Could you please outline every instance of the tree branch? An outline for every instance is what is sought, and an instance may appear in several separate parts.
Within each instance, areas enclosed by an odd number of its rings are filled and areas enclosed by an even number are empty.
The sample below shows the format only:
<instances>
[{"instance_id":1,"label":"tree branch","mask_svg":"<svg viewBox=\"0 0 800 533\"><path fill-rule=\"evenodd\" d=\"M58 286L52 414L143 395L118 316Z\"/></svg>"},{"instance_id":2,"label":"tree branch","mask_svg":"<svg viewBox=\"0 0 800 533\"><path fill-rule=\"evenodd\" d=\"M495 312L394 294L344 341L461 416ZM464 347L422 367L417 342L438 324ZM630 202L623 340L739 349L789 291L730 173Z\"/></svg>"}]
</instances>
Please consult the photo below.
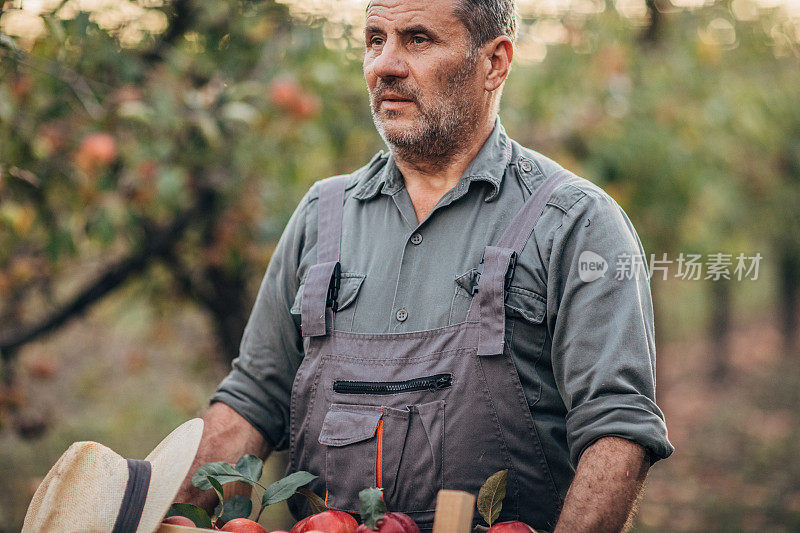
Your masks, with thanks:
<instances>
[{"instance_id":1,"label":"tree branch","mask_svg":"<svg viewBox=\"0 0 800 533\"><path fill-rule=\"evenodd\" d=\"M196 278L191 271L175 252L172 248L160 257L165 263L185 294L206 307L211 307L214 303L214 298L209 292Z\"/></svg>"},{"instance_id":2,"label":"tree branch","mask_svg":"<svg viewBox=\"0 0 800 533\"><path fill-rule=\"evenodd\" d=\"M662 16L659 6L658 0L645 0L647 10L649 17L649 21L647 26L639 37L639 41L646 46L655 46L658 42L661 36Z\"/></svg>"},{"instance_id":3,"label":"tree branch","mask_svg":"<svg viewBox=\"0 0 800 533\"><path fill-rule=\"evenodd\" d=\"M10 361L21 346L61 326L74 317L82 314L93 304L120 286L132 276L141 272L156 258L164 256L177 244L191 221L201 212L203 206L198 205L181 215L167 227L148 235L143 246L134 254L109 266L103 275L88 285L67 303L39 322L18 332L0 336L0 355L4 361Z\"/></svg>"},{"instance_id":4,"label":"tree branch","mask_svg":"<svg viewBox=\"0 0 800 533\"><path fill-rule=\"evenodd\" d=\"M193 7L191 5L189 0L174 0L170 5L170 9L163 10L168 19L168 25L166 29L159 37L156 43L151 50L147 51L143 56L146 61L151 62L155 62L163 60L166 53L192 26L196 18Z\"/></svg>"}]
</instances>

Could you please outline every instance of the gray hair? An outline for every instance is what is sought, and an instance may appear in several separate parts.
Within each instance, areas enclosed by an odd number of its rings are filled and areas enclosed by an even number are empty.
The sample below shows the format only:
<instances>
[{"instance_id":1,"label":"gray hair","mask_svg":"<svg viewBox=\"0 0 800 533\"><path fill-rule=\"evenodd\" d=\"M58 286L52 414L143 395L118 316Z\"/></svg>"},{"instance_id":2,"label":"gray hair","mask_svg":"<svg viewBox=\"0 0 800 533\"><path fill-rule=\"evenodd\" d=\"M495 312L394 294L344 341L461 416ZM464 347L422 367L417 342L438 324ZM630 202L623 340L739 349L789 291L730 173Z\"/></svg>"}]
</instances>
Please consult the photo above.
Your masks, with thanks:
<instances>
[{"instance_id":1,"label":"gray hair","mask_svg":"<svg viewBox=\"0 0 800 533\"><path fill-rule=\"evenodd\" d=\"M472 52L476 52L478 48L495 38L502 35L508 36L512 42L516 40L517 26L517 12L515 0L457 0L454 13L466 27L470 36L472 48Z\"/></svg>"}]
</instances>

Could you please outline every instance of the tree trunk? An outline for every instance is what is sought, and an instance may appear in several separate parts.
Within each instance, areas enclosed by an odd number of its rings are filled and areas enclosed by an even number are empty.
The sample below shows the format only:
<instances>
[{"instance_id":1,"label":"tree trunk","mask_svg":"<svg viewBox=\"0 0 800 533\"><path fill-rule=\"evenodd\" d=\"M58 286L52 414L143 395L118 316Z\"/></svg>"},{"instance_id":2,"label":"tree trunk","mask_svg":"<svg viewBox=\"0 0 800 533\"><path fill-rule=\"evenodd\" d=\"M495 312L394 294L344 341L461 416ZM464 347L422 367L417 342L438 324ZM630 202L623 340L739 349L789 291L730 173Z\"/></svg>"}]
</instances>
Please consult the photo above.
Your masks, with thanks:
<instances>
[{"instance_id":1,"label":"tree trunk","mask_svg":"<svg viewBox=\"0 0 800 533\"><path fill-rule=\"evenodd\" d=\"M652 47L658 44L661 36L663 19L659 8L660 0L645 0L645 4L647 8L648 22L645 28L639 36L639 42L646 46Z\"/></svg>"},{"instance_id":2,"label":"tree trunk","mask_svg":"<svg viewBox=\"0 0 800 533\"><path fill-rule=\"evenodd\" d=\"M712 382L722 382L728 375L730 370L728 357L729 351L729 338L731 311L731 280L720 279L711 282L711 316L709 336L710 340L710 354L712 359L711 378Z\"/></svg>"},{"instance_id":3,"label":"tree trunk","mask_svg":"<svg viewBox=\"0 0 800 533\"><path fill-rule=\"evenodd\" d=\"M798 356L797 332L798 321L798 309L800 302L800 257L792 249L784 248L779 252L778 271L779 305L781 329L783 340L784 353L789 356Z\"/></svg>"},{"instance_id":4,"label":"tree trunk","mask_svg":"<svg viewBox=\"0 0 800 533\"><path fill-rule=\"evenodd\" d=\"M213 316L218 340L223 351L223 357L227 362L231 362L238 355L240 342L250 313L250 304L247 292L246 281L242 276L232 275L216 268L208 268L206 272L206 277L216 297L208 301L203 302Z\"/></svg>"}]
</instances>

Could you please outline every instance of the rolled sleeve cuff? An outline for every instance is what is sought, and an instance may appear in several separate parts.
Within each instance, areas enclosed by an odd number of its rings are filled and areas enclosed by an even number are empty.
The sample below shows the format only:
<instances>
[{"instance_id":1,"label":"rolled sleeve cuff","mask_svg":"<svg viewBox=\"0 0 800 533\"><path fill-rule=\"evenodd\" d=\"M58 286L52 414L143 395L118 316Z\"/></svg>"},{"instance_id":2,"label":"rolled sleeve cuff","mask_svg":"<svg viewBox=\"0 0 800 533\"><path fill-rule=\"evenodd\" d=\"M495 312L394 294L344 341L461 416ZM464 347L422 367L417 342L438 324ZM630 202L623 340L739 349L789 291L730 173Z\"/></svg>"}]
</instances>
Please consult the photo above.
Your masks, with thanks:
<instances>
[{"instance_id":1,"label":"rolled sleeve cuff","mask_svg":"<svg viewBox=\"0 0 800 533\"><path fill-rule=\"evenodd\" d=\"M650 454L651 462L666 458L673 452L674 448L668 439L664 416L656 404L645 396L634 394L610 395L592 399L572 409L567 415L566 422L571 461L575 467L584 449L601 437L613 436L628 439L646 448Z\"/></svg>"},{"instance_id":2,"label":"rolled sleeve cuff","mask_svg":"<svg viewBox=\"0 0 800 533\"><path fill-rule=\"evenodd\" d=\"M235 367L223 380L210 400L211 404L218 402L226 404L249 422L256 429L260 432L272 449L276 451L285 449L288 445L288 440L285 430L285 424L278 413L274 413L268 408L273 401L263 390L255 379L242 370Z\"/></svg>"}]
</instances>

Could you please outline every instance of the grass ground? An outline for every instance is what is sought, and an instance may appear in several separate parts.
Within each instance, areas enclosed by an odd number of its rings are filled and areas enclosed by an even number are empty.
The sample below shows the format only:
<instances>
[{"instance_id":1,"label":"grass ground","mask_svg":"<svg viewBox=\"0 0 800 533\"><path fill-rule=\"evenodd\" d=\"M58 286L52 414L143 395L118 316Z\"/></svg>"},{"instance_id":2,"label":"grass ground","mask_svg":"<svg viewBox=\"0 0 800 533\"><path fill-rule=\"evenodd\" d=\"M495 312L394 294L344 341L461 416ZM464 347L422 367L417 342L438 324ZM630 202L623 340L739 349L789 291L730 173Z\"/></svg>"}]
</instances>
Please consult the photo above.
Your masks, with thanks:
<instances>
[{"instance_id":1,"label":"grass ground","mask_svg":"<svg viewBox=\"0 0 800 533\"><path fill-rule=\"evenodd\" d=\"M696 326L703 313L702 296L689 297L692 287L671 287L665 292L683 308L667 305L664 316L672 331L659 348L659 403L666 415L675 455L653 467L634 530L638 532L763 531L800 531L800 365L781 354L779 338L768 316L740 319L732 336L729 377L722 383L709 382L708 346ZM40 438L23 439L12 429L13 421L7 417L0 433L0 532L19 531L27 504L40 478L72 441L89 439L104 443L127 457L142 458L172 429L203 409L210 394L226 370L209 335L210 325L195 310L166 303L157 310L141 304L136 285L100 305L87 317L76 321L44 341L27 347L20 354L20 390L15 394L27 419L43 419L48 428ZM261 522L271 529L286 528L287 517L282 505L266 512ZM280 478L286 456L278 454L268 461L264 480Z\"/></svg>"}]
</instances>

